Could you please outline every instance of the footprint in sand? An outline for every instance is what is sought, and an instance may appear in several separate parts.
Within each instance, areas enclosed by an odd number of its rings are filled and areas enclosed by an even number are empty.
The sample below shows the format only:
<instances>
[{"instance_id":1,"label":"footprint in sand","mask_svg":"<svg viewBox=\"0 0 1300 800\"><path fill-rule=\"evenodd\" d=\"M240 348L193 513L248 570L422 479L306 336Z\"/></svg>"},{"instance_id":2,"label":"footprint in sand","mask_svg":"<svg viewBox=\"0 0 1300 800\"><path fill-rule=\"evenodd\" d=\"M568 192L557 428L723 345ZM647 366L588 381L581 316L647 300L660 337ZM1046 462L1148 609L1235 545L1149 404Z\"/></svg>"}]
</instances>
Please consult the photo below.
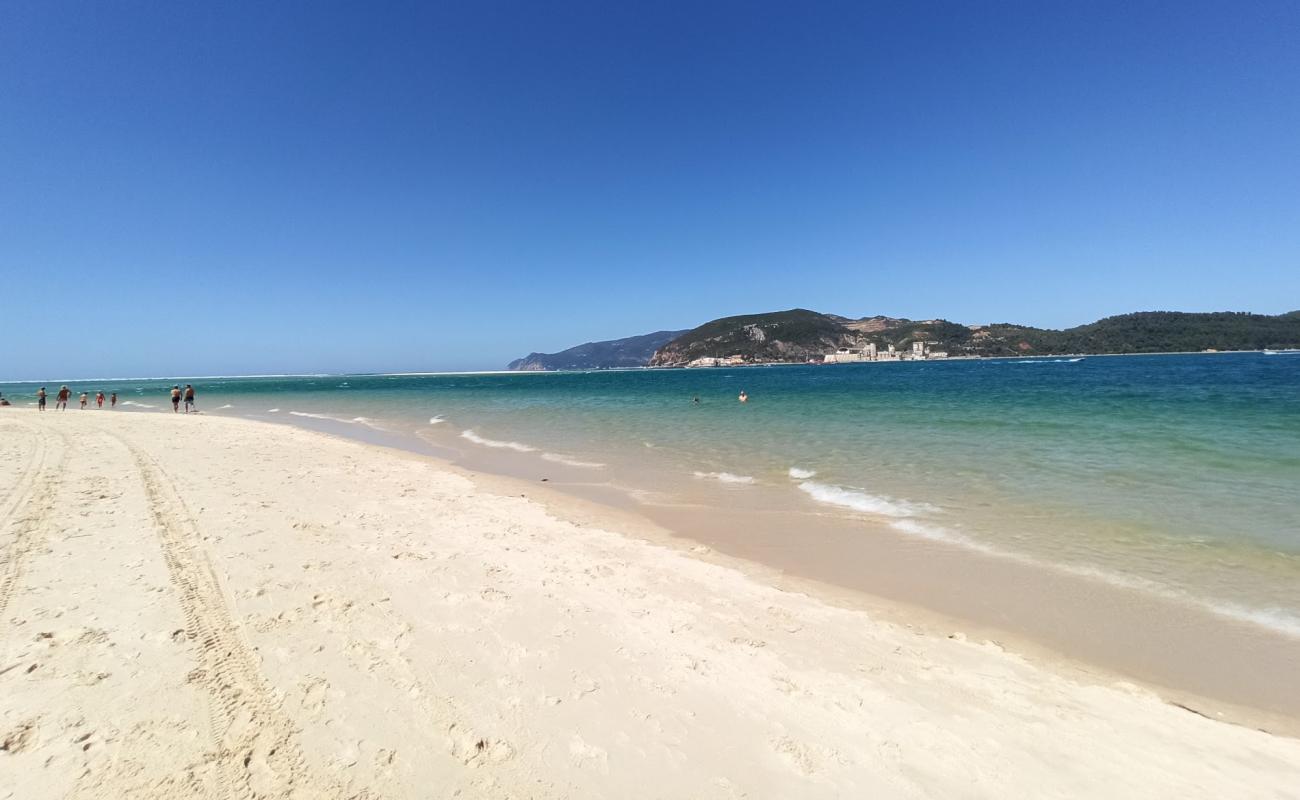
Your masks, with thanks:
<instances>
[{"instance_id":1,"label":"footprint in sand","mask_svg":"<svg viewBox=\"0 0 1300 800\"><path fill-rule=\"evenodd\" d=\"M313 719L319 718L323 711L326 700L326 694L330 685L324 678L316 677L303 682L299 687L302 693L301 706Z\"/></svg>"},{"instance_id":2,"label":"footprint in sand","mask_svg":"<svg viewBox=\"0 0 1300 800\"><path fill-rule=\"evenodd\" d=\"M38 729L38 717L25 721L4 734L0 742L0 752L14 754L24 751L35 743Z\"/></svg>"},{"instance_id":3,"label":"footprint in sand","mask_svg":"<svg viewBox=\"0 0 1300 800\"><path fill-rule=\"evenodd\" d=\"M575 733L569 741L569 750L571 763L580 768L587 769L593 769L603 774L608 774L608 754L606 750L588 743Z\"/></svg>"}]
</instances>

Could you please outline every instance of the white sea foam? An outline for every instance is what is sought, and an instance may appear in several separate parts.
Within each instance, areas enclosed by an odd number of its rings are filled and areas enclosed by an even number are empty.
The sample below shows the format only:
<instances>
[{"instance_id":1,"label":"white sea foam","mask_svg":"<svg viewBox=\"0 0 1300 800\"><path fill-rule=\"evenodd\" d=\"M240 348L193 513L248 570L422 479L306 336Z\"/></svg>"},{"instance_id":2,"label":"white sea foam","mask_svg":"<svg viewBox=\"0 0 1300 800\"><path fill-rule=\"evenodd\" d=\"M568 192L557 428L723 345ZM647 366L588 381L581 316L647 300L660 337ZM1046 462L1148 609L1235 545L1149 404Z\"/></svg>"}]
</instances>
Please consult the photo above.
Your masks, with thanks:
<instances>
[{"instance_id":1,"label":"white sea foam","mask_svg":"<svg viewBox=\"0 0 1300 800\"><path fill-rule=\"evenodd\" d=\"M281 410L278 408L268 409L267 413L277 413Z\"/></svg>"},{"instance_id":2,"label":"white sea foam","mask_svg":"<svg viewBox=\"0 0 1300 800\"><path fill-rule=\"evenodd\" d=\"M1030 360L1018 359L1010 363L1023 364L1034 364L1057 363L1076 363L1082 361L1083 357L1073 357L1075 358L1055 359L1028 359Z\"/></svg>"},{"instance_id":3,"label":"white sea foam","mask_svg":"<svg viewBox=\"0 0 1300 800\"><path fill-rule=\"evenodd\" d=\"M696 478L716 480L723 483L734 484L751 484L755 483L755 479L750 476L739 475L727 472L706 472L697 471L693 473Z\"/></svg>"},{"instance_id":4,"label":"white sea foam","mask_svg":"<svg viewBox=\"0 0 1300 800\"><path fill-rule=\"evenodd\" d=\"M587 468L602 468L606 466L604 463L584 461L571 458L558 454L547 452L541 455L542 459L552 462L574 467Z\"/></svg>"},{"instance_id":5,"label":"white sea foam","mask_svg":"<svg viewBox=\"0 0 1300 800\"><path fill-rule=\"evenodd\" d=\"M534 452L536 448L518 442L510 441L501 441L489 439L478 435L471 429L467 429L461 432L461 437L478 444L489 447L507 449L513 450L519 452Z\"/></svg>"},{"instance_id":6,"label":"white sea foam","mask_svg":"<svg viewBox=\"0 0 1300 800\"><path fill-rule=\"evenodd\" d=\"M334 417L326 415L308 412L290 411L289 414L294 416L348 423L350 420Z\"/></svg>"},{"instance_id":7,"label":"white sea foam","mask_svg":"<svg viewBox=\"0 0 1300 800\"><path fill-rule=\"evenodd\" d=\"M350 419L309 412L289 411L290 415L308 418L324 420L345 424L360 424L378 430L386 430L370 418L359 416Z\"/></svg>"},{"instance_id":8,"label":"white sea foam","mask_svg":"<svg viewBox=\"0 0 1300 800\"><path fill-rule=\"evenodd\" d=\"M1139 576L1120 573L1089 565L1063 563L1005 550L975 540L957 531L910 519L897 519L889 523L891 528L910 535L954 545L992 557L1020 563L1036 568L1050 570L1187 605L1193 606L1225 619L1250 624L1300 640L1300 616L1281 608L1256 608L1194 595L1186 591Z\"/></svg>"},{"instance_id":9,"label":"white sea foam","mask_svg":"<svg viewBox=\"0 0 1300 800\"><path fill-rule=\"evenodd\" d=\"M897 518L906 518L925 513L932 513L938 510L932 506L910 502L868 493L864 490L808 481L799 484L799 488L812 497L815 501L868 513Z\"/></svg>"},{"instance_id":10,"label":"white sea foam","mask_svg":"<svg viewBox=\"0 0 1300 800\"><path fill-rule=\"evenodd\" d=\"M445 419L442 415L436 415L438 416L431 417L429 421L429 425L434 425L441 424L447 421Z\"/></svg>"},{"instance_id":11,"label":"white sea foam","mask_svg":"<svg viewBox=\"0 0 1300 800\"><path fill-rule=\"evenodd\" d=\"M789 478L796 480L806 480L816 476L816 470L810 470L797 467L791 467L788 472Z\"/></svg>"},{"instance_id":12,"label":"white sea foam","mask_svg":"<svg viewBox=\"0 0 1300 800\"><path fill-rule=\"evenodd\" d=\"M133 406L141 408L152 409L157 408L157 406L138 402L129 400L124 400L121 404L125 406Z\"/></svg>"},{"instance_id":13,"label":"white sea foam","mask_svg":"<svg viewBox=\"0 0 1300 800\"><path fill-rule=\"evenodd\" d=\"M222 410L234 407L230 404L226 404L221 406L220 406L213 410Z\"/></svg>"}]
</instances>

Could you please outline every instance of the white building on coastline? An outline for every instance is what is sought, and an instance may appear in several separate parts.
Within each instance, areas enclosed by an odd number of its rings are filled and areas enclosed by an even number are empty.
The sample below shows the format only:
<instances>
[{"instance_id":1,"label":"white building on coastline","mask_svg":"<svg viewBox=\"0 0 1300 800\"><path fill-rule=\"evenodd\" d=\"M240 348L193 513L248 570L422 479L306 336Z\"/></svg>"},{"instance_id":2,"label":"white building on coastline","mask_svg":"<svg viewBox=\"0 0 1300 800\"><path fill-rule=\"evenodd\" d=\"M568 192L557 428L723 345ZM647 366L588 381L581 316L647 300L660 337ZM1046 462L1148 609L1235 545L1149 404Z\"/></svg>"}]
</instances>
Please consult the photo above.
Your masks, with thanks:
<instances>
[{"instance_id":1,"label":"white building on coastline","mask_svg":"<svg viewBox=\"0 0 1300 800\"><path fill-rule=\"evenodd\" d=\"M948 353L944 351L932 351L928 349L929 343L922 341L911 342L910 350L901 353L891 344L882 352L873 341L861 349L843 348L823 356L823 363L894 362L904 360L931 360L948 358Z\"/></svg>"}]
</instances>

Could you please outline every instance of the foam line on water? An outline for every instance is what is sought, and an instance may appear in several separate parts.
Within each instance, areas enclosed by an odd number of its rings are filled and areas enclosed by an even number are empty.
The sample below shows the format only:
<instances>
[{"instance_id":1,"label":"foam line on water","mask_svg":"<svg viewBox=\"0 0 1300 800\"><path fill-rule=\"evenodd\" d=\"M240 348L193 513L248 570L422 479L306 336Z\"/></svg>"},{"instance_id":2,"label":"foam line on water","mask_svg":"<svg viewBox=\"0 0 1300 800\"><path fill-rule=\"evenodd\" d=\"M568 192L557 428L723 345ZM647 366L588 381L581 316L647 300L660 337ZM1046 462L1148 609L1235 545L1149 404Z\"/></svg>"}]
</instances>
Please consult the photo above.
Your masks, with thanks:
<instances>
[{"instance_id":1,"label":"foam line on water","mask_svg":"<svg viewBox=\"0 0 1300 800\"><path fill-rule=\"evenodd\" d=\"M799 484L799 488L818 502L872 514L896 518L906 518L939 511L932 506L871 494L862 489L839 486L806 480Z\"/></svg>"},{"instance_id":2,"label":"foam line on water","mask_svg":"<svg viewBox=\"0 0 1300 800\"><path fill-rule=\"evenodd\" d=\"M693 473L696 478L713 480L724 483L731 484L751 484L755 483L755 479L750 476L739 475L728 472L708 472L696 471Z\"/></svg>"},{"instance_id":3,"label":"foam line on water","mask_svg":"<svg viewBox=\"0 0 1300 800\"><path fill-rule=\"evenodd\" d=\"M788 474L791 479L798 480L806 480L812 478L817 474L815 470L805 469L797 467L789 467Z\"/></svg>"},{"instance_id":4,"label":"foam line on water","mask_svg":"<svg viewBox=\"0 0 1300 800\"><path fill-rule=\"evenodd\" d=\"M445 418L441 415L437 415L429 418L429 425L437 425L446 422Z\"/></svg>"},{"instance_id":5,"label":"foam line on water","mask_svg":"<svg viewBox=\"0 0 1300 800\"><path fill-rule=\"evenodd\" d=\"M530 446L525 444L513 441L502 441L485 438L477 434L471 429L467 429L461 432L461 437L477 444L488 447L513 450L517 452L535 452L536 448Z\"/></svg>"},{"instance_id":6,"label":"foam line on water","mask_svg":"<svg viewBox=\"0 0 1300 800\"><path fill-rule=\"evenodd\" d=\"M1024 364L1035 364L1058 363L1076 363L1085 360L1081 357L1058 359L1041 359L1019 360L1015 360L1009 363Z\"/></svg>"},{"instance_id":7,"label":"foam line on water","mask_svg":"<svg viewBox=\"0 0 1300 800\"><path fill-rule=\"evenodd\" d=\"M1249 624L1293 638L1300 639L1300 616L1281 608L1259 608L1197 596L1185 591L1138 576L1118 573L1092 566L1057 562L1006 550L974 540L958 531L909 518L902 518L889 521L889 527L907 535L956 546L992 557L1012 561L1036 568L1050 570L1191 606L1232 621Z\"/></svg>"},{"instance_id":8,"label":"foam line on water","mask_svg":"<svg viewBox=\"0 0 1300 800\"><path fill-rule=\"evenodd\" d=\"M133 406L141 408L152 409L157 408L157 406L130 400L125 400L120 403L124 406Z\"/></svg>"},{"instance_id":9,"label":"foam line on water","mask_svg":"<svg viewBox=\"0 0 1300 800\"><path fill-rule=\"evenodd\" d=\"M541 455L542 459L548 461L574 467L596 469L605 467L605 464L597 462L583 461L554 453L546 452Z\"/></svg>"},{"instance_id":10,"label":"foam line on water","mask_svg":"<svg viewBox=\"0 0 1300 800\"><path fill-rule=\"evenodd\" d=\"M385 430L371 418L359 416L350 419L310 412L290 411L289 414L294 416L324 420L346 424L358 424L378 430Z\"/></svg>"}]
</instances>

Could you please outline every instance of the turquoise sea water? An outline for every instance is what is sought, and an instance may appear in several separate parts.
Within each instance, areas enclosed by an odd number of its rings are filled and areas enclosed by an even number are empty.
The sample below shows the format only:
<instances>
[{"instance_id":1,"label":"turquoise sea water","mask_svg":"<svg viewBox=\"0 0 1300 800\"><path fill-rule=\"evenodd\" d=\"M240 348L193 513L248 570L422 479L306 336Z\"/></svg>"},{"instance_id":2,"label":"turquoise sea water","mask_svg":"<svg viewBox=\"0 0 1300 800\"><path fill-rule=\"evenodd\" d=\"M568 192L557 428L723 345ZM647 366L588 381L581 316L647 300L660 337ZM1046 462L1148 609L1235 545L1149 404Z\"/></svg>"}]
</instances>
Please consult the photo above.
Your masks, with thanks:
<instances>
[{"instance_id":1,"label":"turquoise sea water","mask_svg":"<svg viewBox=\"0 0 1300 800\"><path fill-rule=\"evenodd\" d=\"M736 503L862 520L864 536L882 530L1035 563L1192 602L1300 637L1300 355L1208 354L714 369L562 373L194 379L204 413L241 415L290 422L332 421L339 426L383 429L468 453L496 453L579 480L610 484L643 502L671 502L674 494L689 494L693 502ZM164 379L72 383L74 391L117 391L129 411L170 412ZM19 405L32 401L33 385L8 384L0 390ZM735 399L743 388L752 400L743 406Z\"/></svg>"}]
</instances>

